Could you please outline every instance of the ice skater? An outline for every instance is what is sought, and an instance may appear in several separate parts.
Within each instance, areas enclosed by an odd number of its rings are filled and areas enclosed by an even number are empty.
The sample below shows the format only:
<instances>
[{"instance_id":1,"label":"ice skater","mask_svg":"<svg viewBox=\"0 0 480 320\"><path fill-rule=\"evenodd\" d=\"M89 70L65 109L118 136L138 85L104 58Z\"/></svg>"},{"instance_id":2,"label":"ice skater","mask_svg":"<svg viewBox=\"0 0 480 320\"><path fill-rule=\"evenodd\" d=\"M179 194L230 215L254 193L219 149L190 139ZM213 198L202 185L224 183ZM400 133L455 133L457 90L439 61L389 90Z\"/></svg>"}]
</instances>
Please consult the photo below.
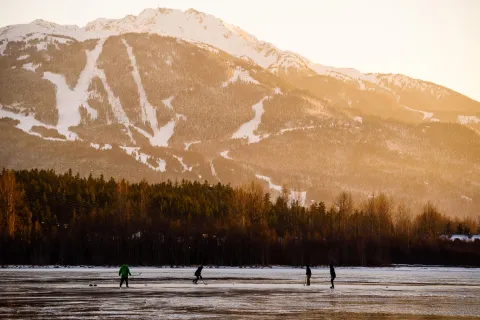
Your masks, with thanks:
<instances>
[{"instance_id":1,"label":"ice skater","mask_svg":"<svg viewBox=\"0 0 480 320\"><path fill-rule=\"evenodd\" d=\"M128 284L128 276L131 275L128 265L124 264L123 264L120 269L119 272L119 276L121 276L120 285L120 289L122 286L124 281L125 281L127 289L129 287Z\"/></svg>"},{"instance_id":2,"label":"ice skater","mask_svg":"<svg viewBox=\"0 0 480 320\"><path fill-rule=\"evenodd\" d=\"M334 289L334 280L336 277L335 268L334 270L333 264L328 265L330 266L331 283L331 287L329 288Z\"/></svg>"},{"instance_id":3,"label":"ice skater","mask_svg":"<svg viewBox=\"0 0 480 320\"><path fill-rule=\"evenodd\" d=\"M306 285L309 286L310 286L310 279L312 274L309 265L307 265L306 268Z\"/></svg>"},{"instance_id":4,"label":"ice skater","mask_svg":"<svg viewBox=\"0 0 480 320\"><path fill-rule=\"evenodd\" d=\"M203 279L201 275L201 274L203 267L204 266L200 266L196 271L194 275L195 275L196 279L193 280L193 283L196 284L197 284L197 283L200 278L203 282Z\"/></svg>"}]
</instances>

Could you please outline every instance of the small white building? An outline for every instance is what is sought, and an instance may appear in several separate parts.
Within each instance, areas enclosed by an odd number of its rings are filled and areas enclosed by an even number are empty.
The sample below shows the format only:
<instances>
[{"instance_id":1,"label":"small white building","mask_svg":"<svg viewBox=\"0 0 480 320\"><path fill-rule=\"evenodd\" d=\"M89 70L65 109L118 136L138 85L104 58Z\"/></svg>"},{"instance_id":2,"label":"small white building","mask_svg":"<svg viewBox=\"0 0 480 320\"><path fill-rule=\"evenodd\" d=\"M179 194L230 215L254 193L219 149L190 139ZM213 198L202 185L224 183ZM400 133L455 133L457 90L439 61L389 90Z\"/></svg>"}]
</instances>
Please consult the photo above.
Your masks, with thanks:
<instances>
[{"instance_id":1,"label":"small white building","mask_svg":"<svg viewBox=\"0 0 480 320\"><path fill-rule=\"evenodd\" d=\"M450 241L454 241L456 240L463 241L467 242L470 241L469 237L467 235L459 234L452 234L450 238Z\"/></svg>"},{"instance_id":2,"label":"small white building","mask_svg":"<svg viewBox=\"0 0 480 320\"><path fill-rule=\"evenodd\" d=\"M480 241L480 234L478 235L473 235L470 239L471 242Z\"/></svg>"}]
</instances>

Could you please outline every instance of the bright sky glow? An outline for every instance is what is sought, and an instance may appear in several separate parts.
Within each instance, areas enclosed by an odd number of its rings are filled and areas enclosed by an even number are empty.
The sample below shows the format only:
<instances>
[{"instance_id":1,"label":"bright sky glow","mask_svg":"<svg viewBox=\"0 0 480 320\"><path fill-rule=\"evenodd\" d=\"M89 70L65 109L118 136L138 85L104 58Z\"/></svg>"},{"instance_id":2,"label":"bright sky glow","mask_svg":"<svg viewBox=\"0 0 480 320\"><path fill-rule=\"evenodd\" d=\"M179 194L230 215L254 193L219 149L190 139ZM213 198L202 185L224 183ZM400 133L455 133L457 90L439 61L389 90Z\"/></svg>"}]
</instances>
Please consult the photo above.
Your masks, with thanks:
<instances>
[{"instance_id":1,"label":"bright sky glow","mask_svg":"<svg viewBox=\"0 0 480 320\"><path fill-rule=\"evenodd\" d=\"M138 14L145 8L165 7L184 10L192 8L215 16L240 27L258 38L272 43L280 48L296 52L315 62L330 66L355 68L363 72L398 73L443 85L480 101L480 0L298 0L294 1L272 0L245 0L237 1L215 0L137 0L133 1L117 0L0 0L0 26L30 22L38 18L62 24L75 24L81 26L97 18L121 18L128 14Z\"/></svg>"}]
</instances>

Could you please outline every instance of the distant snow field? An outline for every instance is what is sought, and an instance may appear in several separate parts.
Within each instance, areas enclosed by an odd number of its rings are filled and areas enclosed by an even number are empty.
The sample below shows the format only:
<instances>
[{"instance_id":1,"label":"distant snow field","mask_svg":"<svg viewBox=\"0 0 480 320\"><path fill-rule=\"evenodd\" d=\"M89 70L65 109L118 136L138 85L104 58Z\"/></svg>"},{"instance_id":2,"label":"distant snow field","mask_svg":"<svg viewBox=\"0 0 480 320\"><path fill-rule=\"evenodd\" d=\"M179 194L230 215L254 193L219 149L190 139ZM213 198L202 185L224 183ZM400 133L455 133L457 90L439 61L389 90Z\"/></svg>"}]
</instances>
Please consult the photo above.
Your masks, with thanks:
<instances>
[{"instance_id":1,"label":"distant snow field","mask_svg":"<svg viewBox=\"0 0 480 320\"><path fill-rule=\"evenodd\" d=\"M271 97L265 97L256 104L251 107L255 113L255 114L253 119L241 125L241 127L232 135L232 139L239 139L246 138L248 141L248 143L258 143L261 139L265 137L265 135L263 136L256 135L254 132L256 131L261 123L261 118L264 112L263 102Z\"/></svg>"},{"instance_id":2,"label":"distant snow field","mask_svg":"<svg viewBox=\"0 0 480 320\"><path fill-rule=\"evenodd\" d=\"M240 81L253 84L260 84L258 81L251 77L248 71L244 70L240 67L236 67L231 78L227 81L222 83L222 87L227 87L229 84L234 83L240 80Z\"/></svg>"},{"instance_id":3,"label":"distant snow field","mask_svg":"<svg viewBox=\"0 0 480 320\"><path fill-rule=\"evenodd\" d=\"M160 158L156 158L150 155L140 152L139 153L140 148L138 147L131 147L121 146L120 148L125 151L128 155L132 156L135 160L145 165L154 171L161 172L166 172L166 161ZM149 162L154 161L158 165L154 166Z\"/></svg>"},{"instance_id":4,"label":"distant snow field","mask_svg":"<svg viewBox=\"0 0 480 320\"><path fill-rule=\"evenodd\" d=\"M480 123L480 118L476 116L469 116L459 115L457 118L459 123L466 125L471 123L476 124Z\"/></svg>"},{"instance_id":5,"label":"distant snow field","mask_svg":"<svg viewBox=\"0 0 480 320\"><path fill-rule=\"evenodd\" d=\"M220 154L223 158L231 160L234 160L227 154L229 154L229 150L225 150L225 151L220 152Z\"/></svg>"}]
</instances>

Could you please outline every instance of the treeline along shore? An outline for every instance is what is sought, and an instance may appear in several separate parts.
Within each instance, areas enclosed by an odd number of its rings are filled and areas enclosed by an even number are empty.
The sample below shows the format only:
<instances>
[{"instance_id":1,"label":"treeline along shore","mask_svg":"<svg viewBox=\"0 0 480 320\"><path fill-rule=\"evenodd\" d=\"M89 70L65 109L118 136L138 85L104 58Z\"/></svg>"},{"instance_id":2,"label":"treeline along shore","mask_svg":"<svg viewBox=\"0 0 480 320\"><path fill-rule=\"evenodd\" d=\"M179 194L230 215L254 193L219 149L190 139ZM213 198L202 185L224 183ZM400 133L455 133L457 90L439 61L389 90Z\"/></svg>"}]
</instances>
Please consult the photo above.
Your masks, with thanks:
<instances>
[{"instance_id":1,"label":"treeline along shore","mask_svg":"<svg viewBox=\"0 0 480 320\"><path fill-rule=\"evenodd\" d=\"M255 183L243 188L234 188L229 185L203 183L186 181L154 184L107 180L101 176L84 178L69 172L63 174L42 170L4 170L0 173L0 264L116 265L126 263L137 265L192 265L201 264L231 266L254 265L315 265L333 263L337 265L376 266L394 264L420 264L480 266L480 241L465 242L442 239L441 235L455 232L474 233L479 228L474 220L453 218L438 211L432 203L426 203L421 211L412 213L406 206L380 194L356 205L350 194L342 191L333 204L313 203L307 208L288 200L288 191L274 200Z\"/></svg>"}]
</instances>

